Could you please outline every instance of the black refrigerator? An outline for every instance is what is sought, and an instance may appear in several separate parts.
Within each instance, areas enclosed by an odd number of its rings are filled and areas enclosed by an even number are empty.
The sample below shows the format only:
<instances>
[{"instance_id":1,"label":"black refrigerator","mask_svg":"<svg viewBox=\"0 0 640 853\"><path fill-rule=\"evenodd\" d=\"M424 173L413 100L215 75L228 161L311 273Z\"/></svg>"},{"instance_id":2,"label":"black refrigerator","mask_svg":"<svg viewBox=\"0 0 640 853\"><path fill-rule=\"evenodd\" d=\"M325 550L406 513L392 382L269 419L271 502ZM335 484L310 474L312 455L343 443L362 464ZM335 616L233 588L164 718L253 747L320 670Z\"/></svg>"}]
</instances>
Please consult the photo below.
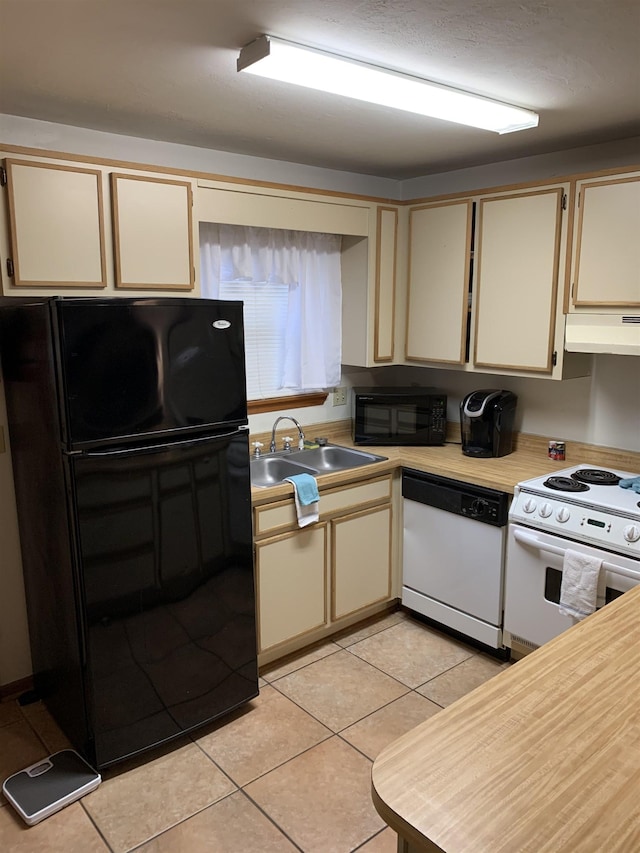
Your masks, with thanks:
<instances>
[{"instance_id":1,"label":"black refrigerator","mask_svg":"<svg viewBox=\"0 0 640 853\"><path fill-rule=\"evenodd\" d=\"M95 767L102 768L188 732L229 712L258 694L255 601L242 303L188 298L53 298L1 307L0 333L36 695L44 701L75 747Z\"/></svg>"}]
</instances>

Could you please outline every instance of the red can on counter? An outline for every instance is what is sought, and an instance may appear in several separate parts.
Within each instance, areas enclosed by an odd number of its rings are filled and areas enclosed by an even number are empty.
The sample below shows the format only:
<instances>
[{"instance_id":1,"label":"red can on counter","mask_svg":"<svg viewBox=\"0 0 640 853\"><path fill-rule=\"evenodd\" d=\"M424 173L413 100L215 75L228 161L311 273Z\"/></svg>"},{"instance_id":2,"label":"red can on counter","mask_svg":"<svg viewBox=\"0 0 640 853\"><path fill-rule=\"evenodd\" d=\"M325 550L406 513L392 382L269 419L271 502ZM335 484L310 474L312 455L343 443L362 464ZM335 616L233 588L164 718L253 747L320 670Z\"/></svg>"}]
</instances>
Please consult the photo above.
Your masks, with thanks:
<instances>
[{"instance_id":1,"label":"red can on counter","mask_svg":"<svg viewBox=\"0 0 640 853\"><path fill-rule=\"evenodd\" d=\"M556 461L565 461L565 441L549 441L548 457Z\"/></svg>"}]
</instances>

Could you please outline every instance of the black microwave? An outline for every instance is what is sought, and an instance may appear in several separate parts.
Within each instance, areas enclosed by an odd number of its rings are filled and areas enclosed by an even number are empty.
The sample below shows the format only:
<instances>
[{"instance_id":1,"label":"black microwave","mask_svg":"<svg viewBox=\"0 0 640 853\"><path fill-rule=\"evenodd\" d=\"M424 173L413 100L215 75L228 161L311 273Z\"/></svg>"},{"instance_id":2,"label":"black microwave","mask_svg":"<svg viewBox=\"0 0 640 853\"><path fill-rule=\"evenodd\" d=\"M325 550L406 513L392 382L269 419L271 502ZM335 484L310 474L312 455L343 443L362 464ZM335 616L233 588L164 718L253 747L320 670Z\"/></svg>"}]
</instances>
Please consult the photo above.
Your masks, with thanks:
<instances>
[{"instance_id":1,"label":"black microwave","mask_svg":"<svg viewBox=\"0 0 640 853\"><path fill-rule=\"evenodd\" d=\"M447 396L441 391L434 388L408 387L353 388L353 441L359 445L441 445L445 443Z\"/></svg>"}]
</instances>

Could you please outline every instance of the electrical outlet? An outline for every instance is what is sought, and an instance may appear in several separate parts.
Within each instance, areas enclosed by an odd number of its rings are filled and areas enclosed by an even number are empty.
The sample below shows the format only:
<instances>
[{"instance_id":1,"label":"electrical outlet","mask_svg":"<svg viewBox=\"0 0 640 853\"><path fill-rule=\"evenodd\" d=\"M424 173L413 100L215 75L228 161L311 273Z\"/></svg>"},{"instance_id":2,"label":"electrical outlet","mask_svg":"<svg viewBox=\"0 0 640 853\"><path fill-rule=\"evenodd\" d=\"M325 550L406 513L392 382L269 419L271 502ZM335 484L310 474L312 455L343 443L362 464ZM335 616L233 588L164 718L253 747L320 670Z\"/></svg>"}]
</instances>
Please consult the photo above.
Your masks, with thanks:
<instances>
[{"instance_id":1,"label":"electrical outlet","mask_svg":"<svg viewBox=\"0 0 640 853\"><path fill-rule=\"evenodd\" d=\"M343 386L334 389L333 396L333 406L346 405L347 401L347 389Z\"/></svg>"}]
</instances>

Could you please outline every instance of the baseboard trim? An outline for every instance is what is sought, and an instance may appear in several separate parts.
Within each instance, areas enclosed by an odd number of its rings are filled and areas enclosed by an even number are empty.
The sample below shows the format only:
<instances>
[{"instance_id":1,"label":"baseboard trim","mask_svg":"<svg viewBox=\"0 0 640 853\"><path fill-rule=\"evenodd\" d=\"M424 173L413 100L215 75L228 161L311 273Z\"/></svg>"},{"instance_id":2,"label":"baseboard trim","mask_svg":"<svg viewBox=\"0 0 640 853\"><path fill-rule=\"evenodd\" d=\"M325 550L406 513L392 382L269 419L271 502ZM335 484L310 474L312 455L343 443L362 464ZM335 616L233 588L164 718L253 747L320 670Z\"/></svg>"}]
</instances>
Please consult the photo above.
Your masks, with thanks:
<instances>
[{"instance_id":1,"label":"baseboard trim","mask_svg":"<svg viewBox=\"0 0 640 853\"><path fill-rule=\"evenodd\" d=\"M32 675L24 678L4 685L0 685L0 701L10 697L16 697L23 693L34 689L34 684Z\"/></svg>"}]
</instances>

